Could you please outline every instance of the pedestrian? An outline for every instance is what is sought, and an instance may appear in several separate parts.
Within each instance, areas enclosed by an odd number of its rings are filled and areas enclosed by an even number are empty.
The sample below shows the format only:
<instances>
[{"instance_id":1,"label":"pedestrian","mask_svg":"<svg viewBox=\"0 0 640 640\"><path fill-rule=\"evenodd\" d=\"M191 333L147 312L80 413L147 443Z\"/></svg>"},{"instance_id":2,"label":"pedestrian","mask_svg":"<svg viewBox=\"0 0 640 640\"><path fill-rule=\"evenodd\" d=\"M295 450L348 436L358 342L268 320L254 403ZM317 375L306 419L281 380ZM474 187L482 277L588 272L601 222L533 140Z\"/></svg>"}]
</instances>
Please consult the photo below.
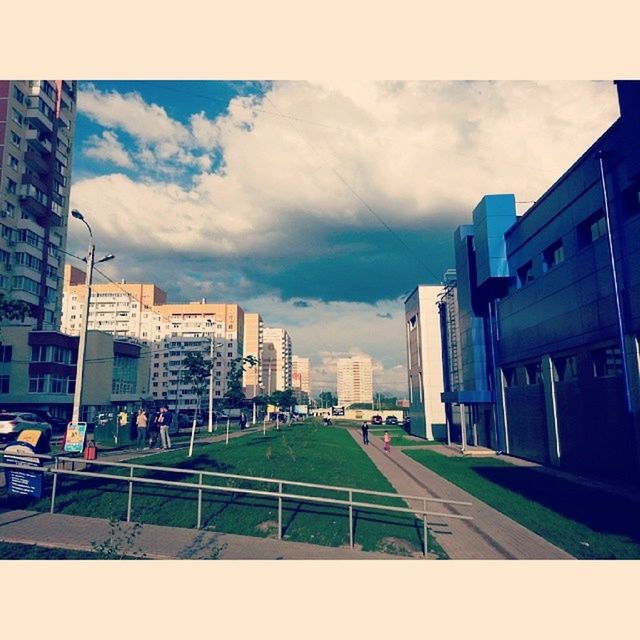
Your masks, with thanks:
<instances>
[{"instance_id":1,"label":"pedestrian","mask_svg":"<svg viewBox=\"0 0 640 640\"><path fill-rule=\"evenodd\" d=\"M148 419L146 411L142 408L138 411L137 418L137 443L136 448L139 450L145 449L147 434Z\"/></svg>"},{"instance_id":2,"label":"pedestrian","mask_svg":"<svg viewBox=\"0 0 640 640\"><path fill-rule=\"evenodd\" d=\"M161 407L160 426L160 433L162 444L162 449L171 449L171 440L169 434L169 428L171 424L173 416L169 410L167 406Z\"/></svg>"},{"instance_id":3,"label":"pedestrian","mask_svg":"<svg viewBox=\"0 0 640 640\"><path fill-rule=\"evenodd\" d=\"M369 440L368 436L369 428L368 424L365 420L362 425L361 428L363 440L363 444L367 445L369 444Z\"/></svg>"},{"instance_id":4,"label":"pedestrian","mask_svg":"<svg viewBox=\"0 0 640 640\"><path fill-rule=\"evenodd\" d=\"M385 452L389 453L391 449L390 443L391 441L391 437L388 431L385 431L384 438L384 448Z\"/></svg>"},{"instance_id":5,"label":"pedestrian","mask_svg":"<svg viewBox=\"0 0 640 640\"><path fill-rule=\"evenodd\" d=\"M244 430L246 426L247 422L247 419L244 413L241 413L240 418L240 430Z\"/></svg>"},{"instance_id":6,"label":"pedestrian","mask_svg":"<svg viewBox=\"0 0 640 640\"><path fill-rule=\"evenodd\" d=\"M160 434L160 420L161 412L157 410L154 415L148 428L149 430L149 448L154 448L159 446Z\"/></svg>"}]
</instances>

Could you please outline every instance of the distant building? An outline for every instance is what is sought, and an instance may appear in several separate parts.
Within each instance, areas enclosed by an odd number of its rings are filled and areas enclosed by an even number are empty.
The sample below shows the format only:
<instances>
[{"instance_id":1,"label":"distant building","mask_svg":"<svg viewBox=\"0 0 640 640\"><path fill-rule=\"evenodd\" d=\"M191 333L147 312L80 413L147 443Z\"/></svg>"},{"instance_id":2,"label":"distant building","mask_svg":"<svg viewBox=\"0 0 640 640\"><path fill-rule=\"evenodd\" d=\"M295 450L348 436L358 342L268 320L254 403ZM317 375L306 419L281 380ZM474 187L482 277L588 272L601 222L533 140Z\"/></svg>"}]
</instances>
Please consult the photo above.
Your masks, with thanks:
<instances>
[{"instance_id":1,"label":"distant building","mask_svg":"<svg viewBox=\"0 0 640 640\"><path fill-rule=\"evenodd\" d=\"M278 390L284 391L292 388L292 344L291 337L284 328L266 327L263 330L263 356L264 360L263 373L263 382L268 393Z\"/></svg>"},{"instance_id":2,"label":"distant building","mask_svg":"<svg viewBox=\"0 0 640 640\"><path fill-rule=\"evenodd\" d=\"M149 390L154 399L165 402L174 410L193 409L198 399L191 388L184 383L183 360L188 353L200 352L209 360L213 339L214 399L220 401L226 392L230 361L243 356L244 324L244 311L237 304L209 303L205 300L187 303L166 303L166 292L152 284L123 282L115 284L92 284L88 328L107 332L121 339L144 345L143 358L148 364ZM63 330L72 335L77 335L80 330L85 300L84 272L67 265L65 276Z\"/></svg>"},{"instance_id":3,"label":"distant building","mask_svg":"<svg viewBox=\"0 0 640 640\"><path fill-rule=\"evenodd\" d=\"M253 356L257 363L255 367L247 367L243 375L243 384L246 398L252 398L260 394L263 382L262 371L263 323L261 316L257 313L244 313L244 357Z\"/></svg>"},{"instance_id":4,"label":"distant building","mask_svg":"<svg viewBox=\"0 0 640 640\"><path fill-rule=\"evenodd\" d=\"M370 357L362 356L352 356L347 358L341 358L337 360L337 385L338 405L345 407L355 403L373 403L373 387L372 362Z\"/></svg>"},{"instance_id":5,"label":"distant building","mask_svg":"<svg viewBox=\"0 0 640 640\"><path fill-rule=\"evenodd\" d=\"M294 355L292 357L292 387L295 392L299 403L306 404L310 396L309 363L309 359Z\"/></svg>"},{"instance_id":6,"label":"distant building","mask_svg":"<svg viewBox=\"0 0 640 640\"><path fill-rule=\"evenodd\" d=\"M446 424L444 408L440 397L443 391L442 364L442 352L439 317L437 308L438 296L442 290L440 286L419 285L407 298L404 302L406 327L407 361L410 408L409 413L411 434L431 440L436 439L446 439Z\"/></svg>"},{"instance_id":7,"label":"distant building","mask_svg":"<svg viewBox=\"0 0 640 640\"><path fill-rule=\"evenodd\" d=\"M540 463L581 472L629 477L640 469L640 85L637 81L617 82L621 116L523 216L517 216L513 194L486 195L473 211L473 224L461 226L455 233L456 293L459 363L446 362L445 371L459 368L458 382L442 395L447 404L458 408L464 439ZM444 353L452 354L450 343Z\"/></svg>"},{"instance_id":8,"label":"distant building","mask_svg":"<svg viewBox=\"0 0 640 640\"><path fill-rule=\"evenodd\" d=\"M62 296L62 270L66 245L76 102L76 81L34 80L0 81L0 292L15 300L20 300L29 304L38 329L59 330Z\"/></svg>"}]
</instances>

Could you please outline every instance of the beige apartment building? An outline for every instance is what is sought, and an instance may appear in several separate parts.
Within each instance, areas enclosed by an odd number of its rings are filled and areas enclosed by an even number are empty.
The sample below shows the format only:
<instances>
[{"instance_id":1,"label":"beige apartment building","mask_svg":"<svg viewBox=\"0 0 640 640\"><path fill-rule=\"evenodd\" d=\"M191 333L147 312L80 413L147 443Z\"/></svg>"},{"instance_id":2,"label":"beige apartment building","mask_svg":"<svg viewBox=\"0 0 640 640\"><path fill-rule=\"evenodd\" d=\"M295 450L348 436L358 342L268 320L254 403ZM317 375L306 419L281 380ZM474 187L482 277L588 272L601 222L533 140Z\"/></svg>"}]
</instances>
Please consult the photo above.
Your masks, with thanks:
<instances>
[{"instance_id":1,"label":"beige apartment building","mask_svg":"<svg viewBox=\"0 0 640 640\"><path fill-rule=\"evenodd\" d=\"M308 398L310 394L309 365L309 358L304 358L293 354L292 359L292 387L294 391L298 391L302 394L306 394Z\"/></svg>"},{"instance_id":2,"label":"beige apartment building","mask_svg":"<svg viewBox=\"0 0 640 640\"><path fill-rule=\"evenodd\" d=\"M263 322L259 313L244 313L244 357L253 356L257 362L256 367L246 368L243 377L243 385L246 398L253 398L261 393L262 383L262 359L263 337Z\"/></svg>"},{"instance_id":3,"label":"beige apartment building","mask_svg":"<svg viewBox=\"0 0 640 640\"><path fill-rule=\"evenodd\" d=\"M277 390L283 391L292 388L292 343L291 338L286 329L266 326L263 330L263 385L267 394Z\"/></svg>"},{"instance_id":4,"label":"beige apartment building","mask_svg":"<svg viewBox=\"0 0 640 640\"><path fill-rule=\"evenodd\" d=\"M1 80L0 85L0 293L29 304L37 330L58 330L60 326L61 303L63 286L61 275L66 244L76 103L76 82L63 80Z\"/></svg>"},{"instance_id":5,"label":"beige apartment building","mask_svg":"<svg viewBox=\"0 0 640 640\"><path fill-rule=\"evenodd\" d=\"M337 360L337 385L338 405L346 407L355 403L373 403L373 388L372 365L371 358L364 356L352 356L347 358L341 358Z\"/></svg>"},{"instance_id":6,"label":"beige apartment building","mask_svg":"<svg viewBox=\"0 0 640 640\"><path fill-rule=\"evenodd\" d=\"M149 391L156 400L165 401L173 410L190 409L196 405L197 399L191 388L184 383L183 359L189 352L200 351L209 359L213 347L214 387L213 397L219 400L225 395L230 360L243 356L244 328L244 311L237 304L209 303L204 300L187 303L167 303L165 292L154 284L142 283L93 284L87 328L107 332L117 337L146 345L144 351L149 361ZM86 292L84 284L85 273L69 265L65 270L65 282L62 323L62 332L76 336L80 331Z\"/></svg>"}]
</instances>

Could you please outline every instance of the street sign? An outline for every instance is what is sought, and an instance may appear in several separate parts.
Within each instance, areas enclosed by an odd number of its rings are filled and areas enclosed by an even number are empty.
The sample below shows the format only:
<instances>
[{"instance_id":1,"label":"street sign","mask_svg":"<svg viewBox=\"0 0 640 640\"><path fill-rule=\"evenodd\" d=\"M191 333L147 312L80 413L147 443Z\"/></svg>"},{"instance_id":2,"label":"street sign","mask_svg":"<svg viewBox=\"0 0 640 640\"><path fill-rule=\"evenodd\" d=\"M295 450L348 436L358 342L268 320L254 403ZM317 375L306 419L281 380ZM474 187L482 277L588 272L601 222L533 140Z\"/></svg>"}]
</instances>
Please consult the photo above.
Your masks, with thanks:
<instances>
[{"instance_id":1,"label":"street sign","mask_svg":"<svg viewBox=\"0 0 640 640\"><path fill-rule=\"evenodd\" d=\"M84 443L87 427L87 422L79 422L77 423L69 423L67 427L64 447L64 451L68 453L82 453L84 447Z\"/></svg>"},{"instance_id":2,"label":"street sign","mask_svg":"<svg viewBox=\"0 0 640 640\"><path fill-rule=\"evenodd\" d=\"M42 497L43 483L43 473L39 472L13 469L5 469L5 476L8 492L13 495L30 496L38 499ZM4 462L21 466L27 468L34 468L42 467L42 462L35 454L34 447L30 444L26 442L9 444L5 449ZM6 455L12 453L18 455Z\"/></svg>"}]
</instances>

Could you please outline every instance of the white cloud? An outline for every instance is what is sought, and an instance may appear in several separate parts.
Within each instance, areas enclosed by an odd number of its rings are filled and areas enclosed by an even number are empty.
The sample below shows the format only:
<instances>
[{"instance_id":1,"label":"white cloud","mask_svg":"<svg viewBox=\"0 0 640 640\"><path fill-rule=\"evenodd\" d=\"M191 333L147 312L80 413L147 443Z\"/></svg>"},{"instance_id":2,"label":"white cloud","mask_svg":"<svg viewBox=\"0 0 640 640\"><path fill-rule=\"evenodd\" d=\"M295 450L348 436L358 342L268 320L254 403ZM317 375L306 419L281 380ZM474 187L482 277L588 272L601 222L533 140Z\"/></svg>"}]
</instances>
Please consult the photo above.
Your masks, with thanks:
<instances>
[{"instance_id":1,"label":"white cloud","mask_svg":"<svg viewBox=\"0 0 640 640\"><path fill-rule=\"evenodd\" d=\"M110 162L118 166L126 168L133 167L133 163L127 151L118 139L117 134L110 131L103 131L101 137L93 134L87 141L83 152L86 156Z\"/></svg>"},{"instance_id":2,"label":"white cloud","mask_svg":"<svg viewBox=\"0 0 640 640\"><path fill-rule=\"evenodd\" d=\"M85 115L103 126L111 128L119 128L142 142L159 142L170 141L187 143L190 139L189 130L182 124L170 118L163 107L155 104L148 105L138 93L120 94L116 92L103 92L90 85L79 92L78 103L78 109Z\"/></svg>"},{"instance_id":3,"label":"white cloud","mask_svg":"<svg viewBox=\"0 0 640 640\"><path fill-rule=\"evenodd\" d=\"M364 204L353 194L352 189L391 225L424 223L453 209L470 212L485 193L515 192L518 200L535 200L617 116L615 89L611 83L452 82L380 83L337 83L275 82L258 110L255 98L235 98L227 113L212 121L201 112L193 113L187 126L170 118L162 106L146 104L138 93L120 95L90 87L81 92L80 110L104 126L120 128L139 143L137 157L169 182L176 173L176 166L189 167L196 171L189 198L175 199L166 183L147 181L142 187L107 175L77 182L71 195L97 204L107 188L119 187L110 195L112 211L134 210L143 227L157 226L167 211L169 232L154 232L155 240L174 245L175 220L190 218L190 227L179 245L199 250L215 225L217 241L209 248L213 254L234 250L266 250L288 238L293 223L302 218L335 224L377 225ZM223 165L217 173L209 173L213 148L223 153ZM105 134L101 152L116 154Z\"/></svg>"}]
</instances>

